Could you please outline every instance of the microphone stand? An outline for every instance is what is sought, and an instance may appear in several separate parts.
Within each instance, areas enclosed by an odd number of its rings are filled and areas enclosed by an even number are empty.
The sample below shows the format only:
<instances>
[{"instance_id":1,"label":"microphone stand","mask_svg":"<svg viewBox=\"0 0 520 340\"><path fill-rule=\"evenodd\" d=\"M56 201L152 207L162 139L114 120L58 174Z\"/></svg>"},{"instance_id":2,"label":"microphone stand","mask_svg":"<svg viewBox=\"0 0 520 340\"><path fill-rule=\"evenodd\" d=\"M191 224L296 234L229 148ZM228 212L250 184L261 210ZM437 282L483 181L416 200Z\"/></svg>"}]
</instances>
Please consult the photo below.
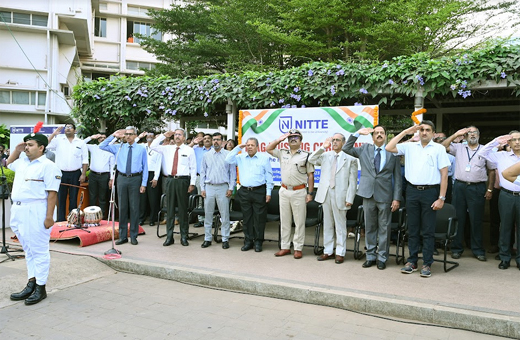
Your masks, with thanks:
<instances>
[{"instance_id":1,"label":"microphone stand","mask_svg":"<svg viewBox=\"0 0 520 340\"><path fill-rule=\"evenodd\" d=\"M116 155L114 167L111 171L110 177L114 179L111 190L110 201L109 212L112 224L112 248L104 253L104 259L117 259L121 258L122 251L115 249L115 211L116 207L115 200L115 188L116 184L115 177L115 172L117 167L117 163L118 157L123 145L123 142L121 142L120 147Z\"/></svg>"},{"instance_id":2,"label":"microphone stand","mask_svg":"<svg viewBox=\"0 0 520 340\"><path fill-rule=\"evenodd\" d=\"M7 180L0 159L0 168L1 172L0 181L0 198L2 201L2 246L0 252L2 254L4 254L8 257L0 262L1 263L10 260L15 261L15 259L25 258L25 255L11 255L9 252L9 247L6 243L6 239L5 230L6 229L5 216L6 211L5 206L5 200L10 198L10 194L9 189L7 185ZM12 252L23 252L23 249L13 249Z\"/></svg>"}]
</instances>

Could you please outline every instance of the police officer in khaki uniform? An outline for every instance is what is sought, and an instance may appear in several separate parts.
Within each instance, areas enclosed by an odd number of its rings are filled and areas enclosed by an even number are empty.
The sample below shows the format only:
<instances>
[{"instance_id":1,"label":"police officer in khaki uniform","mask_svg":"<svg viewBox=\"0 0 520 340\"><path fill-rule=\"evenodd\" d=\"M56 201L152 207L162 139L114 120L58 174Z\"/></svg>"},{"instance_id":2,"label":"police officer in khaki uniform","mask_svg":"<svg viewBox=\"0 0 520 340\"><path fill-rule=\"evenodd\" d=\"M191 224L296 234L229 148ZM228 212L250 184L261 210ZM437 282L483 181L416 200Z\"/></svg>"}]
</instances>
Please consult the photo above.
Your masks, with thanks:
<instances>
[{"instance_id":1,"label":"police officer in khaki uniform","mask_svg":"<svg viewBox=\"0 0 520 340\"><path fill-rule=\"evenodd\" d=\"M269 144L266 149L267 152L280 160L282 184L279 192L281 231L281 250L274 254L278 257L291 254L290 247L293 218L294 220L295 228L293 240L294 250L294 258L298 259L302 258L302 252L305 236L306 203L310 202L313 198L312 194L314 189L314 165L308 162L309 153L300 149L303 137L299 130L292 129L288 132ZM287 148L276 148L286 138L288 142L282 145Z\"/></svg>"},{"instance_id":2,"label":"police officer in khaki uniform","mask_svg":"<svg viewBox=\"0 0 520 340\"><path fill-rule=\"evenodd\" d=\"M17 145L11 154L7 161L8 168L16 172L13 184L10 227L17 237L24 249L29 280L26 287L20 292L11 294L10 299L14 301L25 300L26 305L36 304L47 297L45 286L49 275L50 259L49 244L51 229L54 223L54 213L62 174L58 167L44 155L45 149L48 144L48 140L46 136L40 133L32 133L24 137L24 142ZM24 150L26 156L19 157Z\"/></svg>"}]
</instances>

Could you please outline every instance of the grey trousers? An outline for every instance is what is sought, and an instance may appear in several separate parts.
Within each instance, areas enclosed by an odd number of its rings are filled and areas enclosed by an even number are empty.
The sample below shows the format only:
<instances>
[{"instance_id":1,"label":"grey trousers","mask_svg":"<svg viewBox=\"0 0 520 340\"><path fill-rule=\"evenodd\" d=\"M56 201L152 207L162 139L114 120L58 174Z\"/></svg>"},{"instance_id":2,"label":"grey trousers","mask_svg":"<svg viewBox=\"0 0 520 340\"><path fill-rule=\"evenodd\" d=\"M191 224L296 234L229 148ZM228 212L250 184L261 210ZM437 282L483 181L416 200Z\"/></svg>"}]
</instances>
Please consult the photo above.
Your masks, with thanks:
<instances>
[{"instance_id":1,"label":"grey trousers","mask_svg":"<svg viewBox=\"0 0 520 340\"><path fill-rule=\"evenodd\" d=\"M373 198L363 198L363 206L365 221L365 240L367 251L366 256L367 260L373 261L377 259L382 262L387 262L389 255L389 244L391 232L391 203L376 202Z\"/></svg>"},{"instance_id":2,"label":"grey trousers","mask_svg":"<svg viewBox=\"0 0 520 340\"><path fill-rule=\"evenodd\" d=\"M212 241L212 228L213 214L215 210L215 204L216 202L221 218L221 231L222 241L224 242L229 240L230 230L230 223L229 210L230 198L225 196L228 189L228 184L211 185L207 183L206 188L206 197L204 201L204 206L205 216L204 220L205 236L205 241Z\"/></svg>"}]
</instances>

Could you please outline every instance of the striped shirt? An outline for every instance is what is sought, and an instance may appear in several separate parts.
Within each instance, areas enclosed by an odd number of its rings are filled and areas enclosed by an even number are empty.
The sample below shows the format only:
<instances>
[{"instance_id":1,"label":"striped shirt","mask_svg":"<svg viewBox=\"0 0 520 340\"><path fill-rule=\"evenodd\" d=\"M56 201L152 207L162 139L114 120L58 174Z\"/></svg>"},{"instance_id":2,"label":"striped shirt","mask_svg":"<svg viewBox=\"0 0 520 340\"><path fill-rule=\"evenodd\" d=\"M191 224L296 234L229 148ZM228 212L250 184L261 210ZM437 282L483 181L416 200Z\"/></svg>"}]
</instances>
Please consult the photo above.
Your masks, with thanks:
<instances>
[{"instance_id":1,"label":"striped shirt","mask_svg":"<svg viewBox=\"0 0 520 340\"><path fill-rule=\"evenodd\" d=\"M225 162L226 157L229 151L222 149L217 153L213 148L204 154L201 164L200 175L200 179L201 191L205 191L207 184L228 184L228 190L233 190L236 182L236 166Z\"/></svg>"}]
</instances>

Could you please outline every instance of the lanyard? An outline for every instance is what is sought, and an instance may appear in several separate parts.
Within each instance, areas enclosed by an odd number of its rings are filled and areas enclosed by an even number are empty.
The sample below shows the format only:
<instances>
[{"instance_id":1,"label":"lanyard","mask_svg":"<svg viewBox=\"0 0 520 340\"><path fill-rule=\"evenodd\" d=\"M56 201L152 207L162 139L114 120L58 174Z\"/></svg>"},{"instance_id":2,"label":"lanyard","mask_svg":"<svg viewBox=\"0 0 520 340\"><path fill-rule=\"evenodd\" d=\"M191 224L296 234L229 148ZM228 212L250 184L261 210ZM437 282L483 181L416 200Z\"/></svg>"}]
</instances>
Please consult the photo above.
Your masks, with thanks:
<instances>
[{"instance_id":1,"label":"lanyard","mask_svg":"<svg viewBox=\"0 0 520 340\"><path fill-rule=\"evenodd\" d=\"M472 159L476 154L478 151L480 147L480 145L479 145L471 157L469 155L469 147L466 148L467 153L469 161L468 159L468 163L470 163Z\"/></svg>"}]
</instances>

